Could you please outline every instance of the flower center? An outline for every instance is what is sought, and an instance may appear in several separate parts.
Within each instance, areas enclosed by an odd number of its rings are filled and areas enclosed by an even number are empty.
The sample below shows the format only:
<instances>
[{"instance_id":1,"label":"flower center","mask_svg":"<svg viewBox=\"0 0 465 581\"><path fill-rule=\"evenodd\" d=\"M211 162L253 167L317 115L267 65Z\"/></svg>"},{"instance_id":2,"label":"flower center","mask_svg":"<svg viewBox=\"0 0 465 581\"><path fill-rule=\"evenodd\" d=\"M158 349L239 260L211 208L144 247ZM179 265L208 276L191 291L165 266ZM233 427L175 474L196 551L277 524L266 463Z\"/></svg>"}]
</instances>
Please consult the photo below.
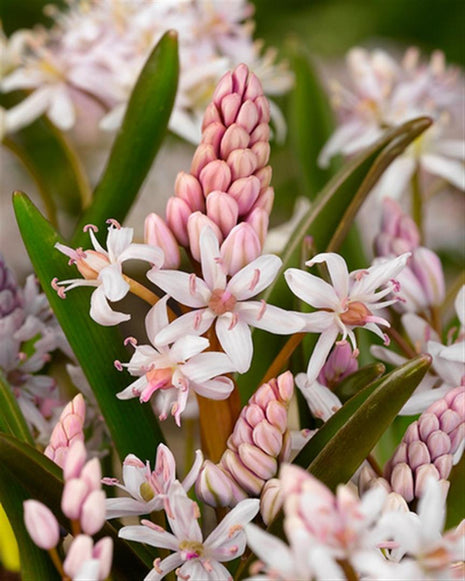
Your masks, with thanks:
<instances>
[{"instance_id":1,"label":"flower center","mask_svg":"<svg viewBox=\"0 0 465 581\"><path fill-rule=\"evenodd\" d=\"M364 304L360 302L355 301L348 304L346 311L340 314L340 320L345 324L351 326L363 326L368 322L367 318L372 314Z\"/></svg>"},{"instance_id":2,"label":"flower center","mask_svg":"<svg viewBox=\"0 0 465 581\"><path fill-rule=\"evenodd\" d=\"M227 312L233 311L236 304L237 300L230 292L223 289L213 289L208 305L209 308L217 315L221 315Z\"/></svg>"},{"instance_id":3,"label":"flower center","mask_svg":"<svg viewBox=\"0 0 465 581\"><path fill-rule=\"evenodd\" d=\"M148 502L153 499L155 495L154 491L149 483L150 482L144 481L140 486L140 487L139 491L141 496L145 502Z\"/></svg>"},{"instance_id":4,"label":"flower center","mask_svg":"<svg viewBox=\"0 0 465 581\"><path fill-rule=\"evenodd\" d=\"M179 549L181 550L183 559L185 560L189 560L197 558L202 557L204 553L204 548L202 543L196 541L192 541L184 540L179 545Z\"/></svg>"}]
</instances>

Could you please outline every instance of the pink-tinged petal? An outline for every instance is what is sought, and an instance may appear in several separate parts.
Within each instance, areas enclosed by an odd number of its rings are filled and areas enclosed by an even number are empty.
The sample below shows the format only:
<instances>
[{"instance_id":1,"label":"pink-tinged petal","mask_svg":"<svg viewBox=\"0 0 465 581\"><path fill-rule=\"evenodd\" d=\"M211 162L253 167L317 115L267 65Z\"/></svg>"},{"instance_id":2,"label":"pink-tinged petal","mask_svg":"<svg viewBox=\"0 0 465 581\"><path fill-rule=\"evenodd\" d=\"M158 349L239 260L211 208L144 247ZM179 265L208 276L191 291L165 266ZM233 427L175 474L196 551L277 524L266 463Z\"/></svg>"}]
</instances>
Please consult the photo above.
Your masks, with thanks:
<instances>
[{"instance_id":1,"label":"pink-tinged petal","mask_svg":"<svg viewBox=\"0 0 465 581\"><path fill-rule=\"evenodd\" d=\"M80 518L82 530L85 534L94 535L102 528L105 522L105 515L106 509L105 504L106 496L104 490L93 490L86 499L82 507Z\"/></svg>"},{"instance_id":2,"label":"pink-tinged petal","mask_svg":"<svg viewBox=\"0 0 465 581\"><path fill-rule=\"evenodd\" d=\"M423 169L428 172L443 178L461 190L465 190L465 168L462 161L452 160L440 155L428 154L423 154L420 159L420 163Z\"/></svg>"},{"instance_id":3,"label":"pink-tinged petal","mask_svg":"<svg viewBox=\"0 0 465 581\"><path fill-rule=\"evenodd\" d=\"M393 365L397 366L401 365L406 362L406 358L400 355L395 352L378 345L373 345L370 349L371 354L382 361L389 363Z\"/></svg>"},{"instance_id":4,"label":"pink-tinged petal","mask_svg":"<svg viewBox=\"0 0 465 581\"><path fill-rule=\"evenodd\" d=\"M150 309L145 318L145 327L147 335L151 343L154 345L156 335L163 329L169 325L169 322L166 305L170 296L166 295L163 298L159 299L157 303Z\"/></svg>"},{"instance_id":5,"label":"pink-tinged petal","mask_svg":"<svg viewBox=\"0 0 465 581\"><path fill-rule=\"evenodd\" d=\"M152 282L173 298L182 304L194 308L205 307L210 297L211 291L203 280L187 273L179 271L160 270L160 271L151 270L147 274L147 278Z\"/></svg>"},{"instance_id":6,"label":"pink-tinged petal","mask_svg":"<svg viewBox=\"0 0 465 581\"><path fill-rule=\"evenodd\" d=\"M104 326L110 326L119 324L130 319L130 315L115 311L112 310L109 305L102 288L98 287L91 295L91 302L90 315L93 320Z\"/></svg>"},{"instance_id":7,"label":"pink-tinged petal","mask_svg":"<svg viewBox=\"0 0 465 581\"><path fill-rule=\"evenodd\" d=\"M198 521L198 508L195 502L189 498L179 481L175 481L171 486L168 497L168 507L166 511L170 527L174 535L177 537L178 541L187 539L195 541L202 542L203 538L201 530Z\"/></svg>"},{"instance_id":8,"label":"pink-tinged petal","mask_svg":"<svg viewBox=\"0 0 465 581\"><path fill-rule=\"evenodd\" d=\"M201 335L212 325L213 321L216 317L209 309L199 309L180 316L159 332L155 338L155 344L161 346L166 345L187 334Z\"/></svg>"},{"instance_id":9,"label":"pink-tinged petal","mask_svg":"<svg viewBox=\"0 0 465 581\"><path fill-rule=\"evenodd\" d=\"M226 285L226 275L221 264L221 258L218 239L212 229L207 226L202 231L200 235L200 249L202 272L206 285L210 290L219 289L224 289Z\"/></svg>"},{"instance_id":10,"label":"pink-tinged petal","mask_svg":"<svg viewBox=\"0 0 465 581\"><path fill-rule=\"evenodd\" d=\"M270 570L278 571L284 575L284 578L293 578L295 571L294 557L289 548L282 540L268 533L250 522L245 528L245 533L247 538L247 542L252 551L261 561L265 563Z\"/></svg>"},{"instance_id":11,"label":"pink-tinged petal","mask_svg":"<svg viewBox=\"0 0 465 581\"><path fill-rule=\"evenodd\" d=\"M274 255L262 255L243 268L232 277L227 286L227 290L232 294L240 301L246 300L260 293L272 283L276 277L282 263L281 259Z\"/></svg>"},{"instance_id":12,"label":"pink-tinged petal","mask_svg":"<svg viewBox=\"0 0 465 581\"><path fill-rule=\"evenodd\" d=\"M107 298L111 301L120 301L129 291L129 284L123 279L120 265L116 263L115 264L111 264L100 271L98 278L101 282L101 287Z\"/></svg>"},{"instance_id":13,"label":"pink-tinged petal","mask_svg":"<svg viewBox=\"0 0 465 581\"><path fill-rule=\"evenodd\" d=\"M198 476L203 463L203 453L198 449L195 453L195 459L193 464L190 470L182 482L182 486L186 492L193 486Z\"/></svg>"},{"instance_id":14,"label":"pink-tinged petal","mask_svg":"<svg viewBox=\"0 0 465 581\"><path fill-rule=\"evenodd\" d=\"M140 515L147 514L150 510L147 503L130 498L111 498L106 501L106 520L127 516ZM162 508L162 503L160 502L160 508Z\"/></svg>"},{"instance_id":15,"label":"pink-tinged petal","mask_svg":"<svg viewBox=\"0 0 465 581\"><path fill-rule=\"evenodd\" d=\"M224 400L230 395L234 388L234 383L227 377L220 376L214 379L205 381L200 384L195 382L191 386L194 391L198 394L209 399L218 400Z\"/></svg>"},{"instance_id":16,"label":"pink-tinged petal","mask_svg":"<svg viewBox=\"0 0 465 581\"><path fill-rule=\"evenodd\" d=\"M171 348L170 355L173 361L179 362L186 361L190 358L200 354L200 353L209 347L209 340L204 337L199 337L195 335L187 335L177 339L173 346Z\"/></svg>"},{"instance_id":17,"label":"pink-tinged petal","mask_svg":"<svg viewBox=\"0 0 465 581\"><path fill-rule=\"evenodd\" d=\"M433 341L428 341L427 346L427 352L433 356L433 366L435 370L444 381L451 387L455 387L461 384L461 381L464 374L464 366L460 361L454 362L446 359L442 359L441 353L445 348L443 344Z\"/></svg>"},{"instance_id":18,"label":"pink-tinged petal","mask_svg":"<svg viewBox=\"0 0 465 581\"><path fill-rule=\"evenodd\" d=\"M122 253L128 249L132 241L134 232L133 228L121 227L123 228L117 228L110 226L108 229L107 241L106 242L110 261L113 262L117 261Z\"/></svg>"},{"instance_id":19,"label":"pink-tinged petal","mask_svg":"<svg viewBox=\"0 0 465 581\"><path fill-rule=\"evenodd\" d=\"M351 275L355 279L352 286L350 295L353 300L370 300L370 295L372 296L376 289L384 285L397 276L404 268L411 253L405 253L395 258L384 260L381 259L368 269L366 274L359 277L356 276L359 271L352 272Z\"/></svg>"},{"instance_id":20,"label":"pink-tinged petal","mask_svg":"<svg viewBox=\"0 0 465 581\"><path fill-rule=\"evenodd\" d=\"M54 548L58 543L60 537L59 532L59 525L54 515L48 507L36 500L28 500L23 503L24 509L24 520L26 528L35 544L39 547L46 550Z\"/></svg>"},{"instance_id":21,"label":"pink-tinged petal","mask_svg":"<svg viewBox=\"0 0 465 581\"><path fill-rule=\"evenodd\" d=\"M438 353L440 357L449 361L465 363L465 342L461 341L445 347Z\"/></svg>"},{"instance_id":22,"label":"pink-tinged petal","mask_svg":"<svg viewBox=\"0 0 465 581\"><path fill-rule=\"evenodd\" d=\"M164 259L164 254L161 248L146 244L133 243L119 255L118 260L121 263L130 259L137 259L145 261L158 267L162 266Z\"/></svg>"},{"instance_id":23,"label":"pink-tinged petal","mask_svg":"<svg viewBox=\"0 0 465 581\"><path fill-rule=\"evenodd\" d=\"M73 578L77 574L81 567L83 562L91 559L92 557L93 541L91 537L86 535L81 534L75 537L68 550L67 555L63 563L63 570L69 577Z\"/></svg>"},{"instance_id":24,"label":"pink-tinged petal","mask_svg":"<svg viewBox=\"0 0 465 581\"><path fill-rule=\"evenodd\" d=\"M307 373L309 384L315 381L324 364L331 349L339 333L339 331L336 325L325 330L320 336L316 344L309 362L308 364Z\"/></svg>"},{"instance_id":25,"label":"pink-tinged petal","mask_svg":"<svg viewBox=\"0 0 465 581\"><path fill-rule=\"evenodd\" d=\"M167 574L176 569L183 563L183 559L181 558L180 553L173 553L158 563L158 567L161 571L161 573L154 569L152 569L144 579L144 581L159 581L164 578Z\"/></svg>"},{"instance_id":26,"label":"pink-tinged petal","mask_svg":"<svg viewBox=\"0 0 465 581\"><path fill-rule=\"evenodd\" d=\"M296 333L302 330L305 324L304 318L298 313L285 310L269 304L256 301L247 301L236 306L235 312L239 314L240 320L254 327L278 334L289 334Z\"/></svg>"},{"instance_id":27,"label":"pink-tinged petal","mask_svg":"<svg viewBox=\"0 0 465 581\"><path fill-rule=\"evenodd\" d=\"M157 531L146 526L138 525L124 526L119 530L118 535L121 538L150 545L156 547L169 549L177 551L179 542L177 538L174 535L163 530Z\"/></svg>"},{"instance_id":28,"label":"pink-tinged petal","mask_svg":"<svg viewBox=\"0 0 465 581\"><path fill-rule=\"evenodd\" d=\"M235 371L234 365L230 358L225 353L215 352L208 352L206 353L201 353L183 365L183 373L192 381L196 383L201 383L219 375Z\"/></svg>"},{"instance_id":29,"label":"pink-tinged petal","mask_svg":"<svg viewBox=\"0 0 465 581\"><path fill-rule=\"evenodd\" d=\"M362 130L360 135L353 139L344 146L341 151L345 155L351 155L367 147L373 143L383 135L383 130L376 125L369 127L367 127Z\"/></svg>"},{"instance_id":30,"label":"pink-tinged petal","mask_svg":"<svg viewBox=\"0 0 465 581\"><path fill-rule=\"evenodd\" d=\"M344 299L347 296L349 288L349 275L346 263L343 257L335 253L320 253L314 257L309 261L305 262L308 267L324 262L326 263L331 279L334 288L340 299Z\"/></svg>"},{"instance_id":31,"label":"pink-tinged petal","mask_svg":"<svg viewBox=\"0 0 465 581\"><path fill-rule=\"evenodd\" d=\"M320 278L304 271L294 268L289 268L284 274L286 281L292 292L299 298L308 304L316 308L328 308L335 311L339 310L340 300L332 286Z\"/></svg>"},{"instance_id":32,"label":"pink-tinged petal","mask_svg":"<svg viewBox=\"0 0 465 581\"><path fill-rule=\"evenodd\" d=\"M417 351L424 351L426 348L426 339L440 342L440 338L438 334L424 319L417 315L412 313L406 313L401 318L402 324L411 342Z\"/></svg>"},{"instance_id":33,"label":"pink-tinged petal","mask_svg":"<svg viewBox=\"0 0 465 581\"><path fill-rule=\"evenodd\" d=\"M235 534L231 531L235 531L237 526L243 527L251 521L258 514L260 503L258 499L244 499L237 504L222 520L219 524L206 539L204 544L214 553L219 550L217 560L226 561L232 560L242 553L244 549L246 538L243 530L238 529ZM223 552L225 548L227 548L234 544L241 545L242 549L239 549L236 554L232 554L226 559Z\"/></svg>"},{"instance_id":34,"label":"pink-tinged petal","mask_svg":"<svg viewBox=\"0 0 465 581\"><path fill-rule=\"evenodd\" d=\"M438 141L435 145L435 149L438 153L446 156L455 158L460 159L465 161L465 142L460 139L446 139Z\"/></svg>"},{"instance_id":35,"label":"pink-tinged petal","mask_svg":"<svg viewBox=\"0 0 465 581\"><path fill-rule=\"evenodd\" d=\"M303 330L309 332L316 333L325 331L328 328L334 325L336 316L333 312L321 311L318 311L310 313L301 313L300 315L304 321L304 325Z\"/></svg>"},{"instance_id":36,"label":"pink-tinged petal","mask_svg":"<svg viewBox=\"0 0 465 581\"><path fill-rule=\"evenodd\" d=\"M465 285L462 286L455 299L454 304L457 315L462 326L465 326Z\"/></svg>"},{"instance_id":37,"label":"pink-tinged petal","mask_svg":"<svg viewBox=\"0 0 465 581\"><path fill-rule=\"evenodd\" d=\"M355 121L357 122L352 122L341 125L333 134L327 142L320 153L318 159L318 165L323 168L328 167L329 161L335 154L340 152L346 145L348 143L358 135L359 135L363 127L362 123Z\"/></svg>"},{"instance_id":38,"label":"pink-tinged petal","mask_svg":"<svg viewBox=\"0 0 465 581\"><path fill-rule=\"evenodd\" d=\"M217 579L210 567L210 560L207 564L208 570L202 564L201 560L197 558L193 558L184 562L182 566L177 571L177 579L183 579L199 581L220 581L220 579L228 580L227 577ZM216 561L212 561L213 564Z\"/></svg>"},{"instance_id":39,"label":"pink-tinged petal","mask_svg":"<svg viewBox=\"0 0 465 581\"><path fill-rule=\"evenodd\" d=\"M51 121L60 129L65 131L73 127L76 117L74 105L65 87L64 86L53 91L53 93L47 113Z\"/></svg>"},{"instance_id":40,"label":"pink-tinged petal","mask_svg":"<svg viewBox=\"0 0 465 581\"><path fill-rule=\"evenodd\" d=\"M99 576L100 568L100 563L98 559L93 558L85 561L81 566L78 571L73 577L73 581L98 581L102 578Z\"/></svg>"},{"instance_id":41,"label":"pink-tinged petal","mask_svg":"<svg viewBox=\"0 0 465 581\"><path fill-rule=\"evenodd\" d=\"M113 554L113 540L109 537L104 537L97 542L94 547L93 552L93 556L99 560L100 567L99 568L99 579L105 579L109 576L111 569Z\"/></svg>"},{"instance_id":42,"label":"pink-tinged petal","mask_svg":"<svg viewBox=\"0 0 465 581\"><path fill-rule=\"evenodd\" d=\"M218 318L216 324L216 332L218 339L226 354L230 357L238 372L245 373L249 368L251 363L253 352L253 346L251 332L247 324L241 320L235 321L231 313L226 313Z\"/></svg>"}]
</instances>

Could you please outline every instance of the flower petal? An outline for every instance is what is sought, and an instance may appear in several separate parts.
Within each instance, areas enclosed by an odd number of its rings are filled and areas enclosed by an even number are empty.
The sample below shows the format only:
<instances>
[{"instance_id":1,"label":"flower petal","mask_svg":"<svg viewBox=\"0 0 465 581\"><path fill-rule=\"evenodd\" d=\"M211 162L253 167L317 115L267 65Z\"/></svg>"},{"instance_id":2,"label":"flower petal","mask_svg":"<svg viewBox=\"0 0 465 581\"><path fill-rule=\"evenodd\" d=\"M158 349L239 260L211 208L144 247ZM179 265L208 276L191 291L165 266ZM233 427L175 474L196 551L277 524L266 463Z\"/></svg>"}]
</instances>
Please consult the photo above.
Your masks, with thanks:
<instances>
[{"instance_id":1,"label":"flower petal","mask_svg":"<svg viewBox=\"0 0 465 581\"><path fill-rule=\"evenodd\" d=\"M121 538L150 545L156 547L169 549L177 551L179 542L177 538L174 535L163 530L154 530L146 526L140 525L133 525L129 526L124 526L119 530L118 535Z\"/></svg>"},{"instance_id":2,"label":"flower petal","mask_svg":"<svg viewBox=\"0 0 465 581\"><path fill-rule=\"evenodd\" d=\"M282 264L281 259L274 255L261 255L234 275L228 283L226 289L240 301L246 300L251 297L255 296L261 292L271 284L275 279Z\"/></svg>"},{"instance_id":3,"label":"flower petal","mask_svg":"<svg viewBox=\"0 0 465 581\"><path fill-rule=\"evenodd\" d=\"M215 289L224 289L226 285L226 274L221 264L221 255L219 247L219 243L217 237L211 228L206 226L202 231L199 238L202 272L206 284L212 291Z\"/></svg>"},{"instance_id":4,"label":"flower petal","mask_svg":"<svg viewBox=\"0 0 465 581\"><path fill-rule=\"evenodd\" d=\"M214 379L205 381L200 384L192 382L191 387L197 394L209 399L218 400L224 400L230 395L234 388L234 383L228 377L220 376Z\"/></svg>"},{"instance_id":5,"label":"flower petal","mask_svg":"<svg viewBox=\"0 0 465 581\"><path fill-rule=\"evenodd\" d=\"M182 315L173 321L156 335L155 340L155 345L166 345L173 342L186 334L197 335L202 335L211 325L216 316L208 309L198 309Z\"/></svg>"},{"instance_id":6,"label":"flower petal","mask_svg":"<svg viewBox=\"0 0 465 581\"><path fill-rule=\"evenodd\" d=\"M275 306L256 301L247 301L236 306L236 311L239 315L240 319L249 325L254 327L278 334L290 334L298 332L302 330L305 324L305 320L300 313L285 310Z\"/></svg>"},{"instance_id":7,"label":"flower petal","mask_svg":"<svg viewBox=\"0 0 465 581\"><path fill-rule=\"evenodd\" d=\"M176 340L172 346L170 351L170 355L173 360L180 363L198 355L203 351L209 347L209 340L204 337L200 337L195 335L185 335ZM183 365L183 374L185 370L186 365Z\"/></svg>"},{"instance_id":8,"label":"flower petal","mask_svg":"<svg viewBox=\"0 0 465 581\"><path fill-rule=\"evenodd\" d=\"M320 336L316 344L308 364L307 373L309 384L316 380L339 333L339 328L335 325L325 330Z\"/></svg>"},{"instance_id":9,"label":"flower petal","mask_svg":"<svg viewBox=\"0 0 465 581\"><path fill-rule=\"evenodd\" d=\"M308 304L316 308L328 308L335 311L339 310L340 300L332 286L320 278L302 270L294 268L289 268L284 274L286 281L292 292L299 298Z\"/></svg>"},{"instance_id":10,"label":"flower petal","mask_svg":"<svg viewBox=\"0 0 465 581\"><path fill-rule=\"evenodd\" d=\"M151 343L155 346L155 337L160 331L169 325L169 322L166 305L170 296L166 295L159 300L148 312L145 319L145 327L147 335Z\"/></svg>"},{"instance_id":11,"label":"flower petal","mask_svg":"<svg viewBox=\"0 0 465 581\"><path fill-rule=\"evenodd\" d=\"M320 253L315 256L305 264L310 267L315 264L325 262L326 264L331 278L332 284L336 293L340 299L344 299L348 295L349 285L349 275L346 262L343 257L335 253Z\"/></svg>"},{"instance_id":12,"label":"flower petal","mask_svg":"<svg viewBox=\"0 0 465 581\"><path fill-rule=\"evenodd\" d=\"M98 275L98 280L102 282L103 291L108 299L111 301L120 301L129 291L129 285L123 278L120 264L115 263L103 268Z\"/></svg>"},{"instance_id":13,"label":"flower petal","mask_svg":"<svg viewBox=\"0 0 465 581\"><path fill-rule=\"evenodd\" d=\"M226 354L230 357L238 372L245 373L249 368L251 363L253 352L253 346L251 332L247 324L239 319L235 324L231 313L226 313L217 319L216 326L216 332L218 339Z\"/></svg>"},{"instance_id":14,"label":"flower petal","mask_svg":"<svg viewBox=\"0 0 465 581\"><path fill-rule=\"evenodd\" d=\"M211 294L211 292L206 283L201 279L197 277L193 278L194 275L179 271L157 270L153 269L147 273L147 277L160 288L169 295L182 304L193 308L206 307Z\"/></svg>"},{"instance_id":15,"label":"flower petal","mask_svg":"<svg viewBox=\"0 0 465 581\"><path fill-rule=\"evenodd\" d=\"M98 287L91 295L91 302L90 315L93 320L104 326L110 326L119 324L130 319L130 315L115 311L110 308L102 288Z\"/></svg>"},{"instance_id":16,"label":"flower petal","mask_svg":"<svg viewBox=\"0 0 465 581\"><path fill-rule=\"evenodd\" d=\"M217 352L208 352L204 353L201 353L183 365L183 373L192 381L196 383L201 383L222 374L232 372L236 370L234 365L230 358L225 353Z\"/></svg>"},{"instance_id":17,"label":"flower petal","mask_svg":"<svg viewBox=\"0 0 465 581\"><path fill-rule=\"evenodd\" d=\"M154 265L159 268L162 266L164 259L164 254L162 249L148 244L133 243L119 255L118 260L121 263L129 259L137 259L142 260Z\"/></svg>"}]
</instances>

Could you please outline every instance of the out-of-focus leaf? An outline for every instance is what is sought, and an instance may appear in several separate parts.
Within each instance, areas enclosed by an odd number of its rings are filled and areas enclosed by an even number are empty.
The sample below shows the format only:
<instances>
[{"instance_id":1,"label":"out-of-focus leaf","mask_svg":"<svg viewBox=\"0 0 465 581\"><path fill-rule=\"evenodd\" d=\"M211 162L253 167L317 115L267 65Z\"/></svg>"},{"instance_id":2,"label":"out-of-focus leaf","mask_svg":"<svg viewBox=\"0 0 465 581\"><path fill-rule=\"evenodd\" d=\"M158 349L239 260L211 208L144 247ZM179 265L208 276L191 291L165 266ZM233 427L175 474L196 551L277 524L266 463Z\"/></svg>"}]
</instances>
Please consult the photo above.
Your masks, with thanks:
<instances>
[{"instance_id":1,"label":"out-of-focus leaf","mask_svg":"<svg viewBox=\"0 0 465 581\"><path fill-rule=\"evenodd\" d=\"M11 387L1 371L0 372L0 430L11 434L17 438L32 445L34 444L34 441L12 391Z\"/></svg>"},{"instance_id":2,"label":"out-of-focus leaf","mask_svg":"<svg viewBox=\"0 0 465 581\"><path fill-rule=\"evenodd\" d=\"M173 31L168 31L161 39L150 55L137 81L129 101L122 125L115 139L108 162L94 193L92 205L84 213L79 222L73 237L73 245L81 246L88 240L83 237L82 227L90 222L101 228L109 217L122 222L134 201L159 149L165 134L176 94L179 64L178 57L177 34Z\"/></svg>"},{"instance_id":3,"label":"out-of-focus leaf","mask_svg":"<svg viewBox=\"0 0 465 581\"><path fill-rule=\"evenodd\" d=\"M54 0L50 2L47 0L30 0L18 2L18 0L2 0L0 3L0 20L5 33L9 35L22 28L32 28L38 24L49 26L53 20L43 13L45 6L53 4L62 7L66 4L63 0Z\"/></svg>"},{"instance_id":4,"label":"out-of-focus leaf","mask_svg":"<svg viewBox=\"0 0 465 581\"><path fill-rule=\"evenodd\" d=\"M307 469L330 488L334 490L338 484L346 482L368 455L382 434L386 430L426 373L431 363L431 356L421 355L399 367L379 380L370 385L346 402L342 408L332 416L299 453L294 462Z\"/></svg>"},{"instance_id":5,"label":"out-of-focus leaf","mask_svg":"<svg viewBox=\"0 0 465 581\"><path fill-rule=\"evenodd\" d=\"M359 369L345 378L335 387L334 392L343 403L347 401L365 387L373 382L381 376L382 376L386 369L384 364L378 362L376 363L370 364Z\"/></svg>"},{"instance_id":6,"label":"out-of-focus leaf","mask_svg":"<svg viewBox=\"0 0 465 581\"><path fill-rule=\"evenodd\" d=\"M283 264L275 281L265 292L263 298L272 304L278 304L282 307L292 309L294 305L294 297L288 288L282 275L287 268L301 266L301 251L305 237L311 236L317 252L336 251L343 240L359 208L379 178L396 156L400 155L410 143L432 124L429 118L423 117L408 122L387 132L383 137L349 162L335 175L315 199L310 209L301 221L282 254ZM246 401L257 387L256 378L264 375L284 342L277 337L271 342L269 335L263 331L257 330L254 334L255 355L252 366L248 373L241 376L238 381L242 401Z\"/></svg>"},{"instance_id":7,"label":"out-of-focus leaf","mask_svg":"<svg viewBox=\"0 0 465 581\"><path fill-rule=\"evenodd\" d=\"M20 480L14 475L10 471L2 460L2 467L0 471L0 502L2 505L14 531L20 554L21 578L25 580L33 579L39 581L59 581L60 577L55 568L48 554L34 544L24 524L23 515L23 502L29 498ZM0 438L5 435L0 434Z\"/></svg>"},{"instance_id":8,"label":"out-of-focus leaf","mask_svg":"<svg viewBox=\"0 0 465 581\"><path fill-rule=\"evenodd\" d=\"M113 364L114 360L125 360L129 356L123 347L118 330L113 327L103 327L94 322L89 315L89 289L82 288L74 291L64 300L60 299L50 285L54 276L61 280L69 279L71 274L66 257L54 248L54 244L61 240L50 224L46 221L25 194L16 192L13 199L18 224L27 250L36 273L52 308L93 390L101 411L121 459L131 452L143 460L153 458L157 445L164 439L150 406L143 406L137 400L119 401L115 394L125 388L130 381L129 377L115 370Z\"/></svg>"},{"instance_id":9,"label":"out-of-focus leaf","mask_svg":"<svg viewBox=\"0 0 465 581\"><path fill-rule=\"evenodd\" d=\"M447 502L446 530L453 527L457 526L465 516L465 496L464 492L465 488L465 455L463 455L459 463L454 466L449 477L450 484L450 488L448 493Z\"/></svg>"},{"instance_id":10,"label":"out-of-focus leaf","mask_svg":"<svg viewBox=\"0 0 465 581\"><path fill-rule=\"evenodd\" d=\"M310 57L302 46L294 45L291 49L291 64L295 77L295 84L289 100L289 129L291 146L299 163L300 174L304 182L304 187L306 194L310 199L314 199L335 172L340 163L334 158L329 168L323 169L318 165L317 160L322 148L330 136L334 128L334 120L328 97L321 84Z\"/></svg>"},{"instance_id":11,"label":"out-of-focus leaf","mask_svg":"<svg viewBox=\"0 0 465 581\"><path fill-rule=\"evenodd\" d=\"M61 511L61 499L63 487L62 471L55 463L34 448L6 434L0 434L0 459L2 464L22 485L27 494L26 498L34 498L39 500L49 507L61 525L67 530L71 530L69 519ZM153 560L153 555L140 545L134 545L134 549L125 541L119 538L116 529L107 522L102 529L94 537L99 538L110 535L115 543L114 554L114 567L127 575L127 578L142 578ZM36 577L24 577L24 579L31 579Z\"/></svg>"}]
</instances>

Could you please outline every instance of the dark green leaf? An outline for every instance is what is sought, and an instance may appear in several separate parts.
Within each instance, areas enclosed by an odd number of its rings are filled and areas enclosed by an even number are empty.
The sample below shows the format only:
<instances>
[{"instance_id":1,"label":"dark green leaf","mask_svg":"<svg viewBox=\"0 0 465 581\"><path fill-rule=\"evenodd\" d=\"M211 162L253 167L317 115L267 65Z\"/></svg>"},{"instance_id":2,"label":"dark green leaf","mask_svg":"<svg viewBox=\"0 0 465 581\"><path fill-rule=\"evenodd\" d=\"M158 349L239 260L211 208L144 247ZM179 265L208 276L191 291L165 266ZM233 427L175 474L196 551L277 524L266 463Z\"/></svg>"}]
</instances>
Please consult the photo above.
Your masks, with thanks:
<instances>
[{"instance_id":1,"label":"dark green leaf","mask_svg":"<svg viewBox=\"0 0 465 581\"><path fill-rule=\"evenodd\" d=\"M150 55L137 81L129 101L125 117L113 145L107 165L95 190L92 204L80 219L73 238L73 245L82 246L88 239L83 237L82 227L90 222L102 228L109 217L122 222L130 209L152 164L164 137L173 106L176 93L179 67L177 45L177 34L173 31L168 31L161 39Z\"/></svg>"},{"instance_id":2,"label":"dark green leaf","mask_svg":"<svg viewBox=\"0 0 465 581\"><path fill-rule=\"evenodd\" d=\"M50 285L53 278L68 279L73 276L65 256L54 248L54 244L60 240L53 228L42 216L25 194L18 193L14 194L14 206L18 223L23 239L36 273L52 308L93 390L101 411L121 459L129 453L134 453L144 461L153 457L158 443L164 439L149 405L141 405L137 400L119 401L115 394L125 388L132 380L126 374L117 372L113 365L114 359L125 360L129 357L123 346L118 330L113 327L103 327L94 322L89 315L89 289L76 289L64 300L60 299Z\"/></svg>"},{"instance_id":3,"label":"dark green leaf","mask_svg":"<svg viewBox=\"0 0 465 581\"><path fill-rule=\"evenodd\" d=\"M359 369L345 378L334 388L334 392L344 404L345 402L355 395L362 389L376 380L385 372L385 366L381 363L376 363L370 364Z\"/></svg>"},{"instance_id":4,"label":"dark green leaf","mask_svg":"<svg viewBox=\"0 0 465 581\"><path fill-rule=\"evenodd\" d=\"M339 484L347 481L370 452L424 376L431 363L431 356L421 355L397 368L379 380L370 385L346 402L343 407L331 417L296 457L294 463L306 468L316 477L333 490Z\"/></svg>"},{"instance_id":5,"label":"dark green leaf","mask_svg":"<svg viewBox=\"0 0 465 581\"><path fill-rule=\"evenodd\" d=\"M465 455L463 455L459 463L454 466L449 477L450 487L447 499L447 505L446 530L456 526L465 518Z\"/></svg>"},{"instance_id":6,"label":"dark green leaf","mask_svg":"<svg viewBox=\"0 0 465 581\"><path fill-rule=\"evenodd\" d=\"M34 441L19 407L11 387L1 371L0 372L0 431L8 433L29 444L33 445Z\"/></svg>"}]
</instances>

